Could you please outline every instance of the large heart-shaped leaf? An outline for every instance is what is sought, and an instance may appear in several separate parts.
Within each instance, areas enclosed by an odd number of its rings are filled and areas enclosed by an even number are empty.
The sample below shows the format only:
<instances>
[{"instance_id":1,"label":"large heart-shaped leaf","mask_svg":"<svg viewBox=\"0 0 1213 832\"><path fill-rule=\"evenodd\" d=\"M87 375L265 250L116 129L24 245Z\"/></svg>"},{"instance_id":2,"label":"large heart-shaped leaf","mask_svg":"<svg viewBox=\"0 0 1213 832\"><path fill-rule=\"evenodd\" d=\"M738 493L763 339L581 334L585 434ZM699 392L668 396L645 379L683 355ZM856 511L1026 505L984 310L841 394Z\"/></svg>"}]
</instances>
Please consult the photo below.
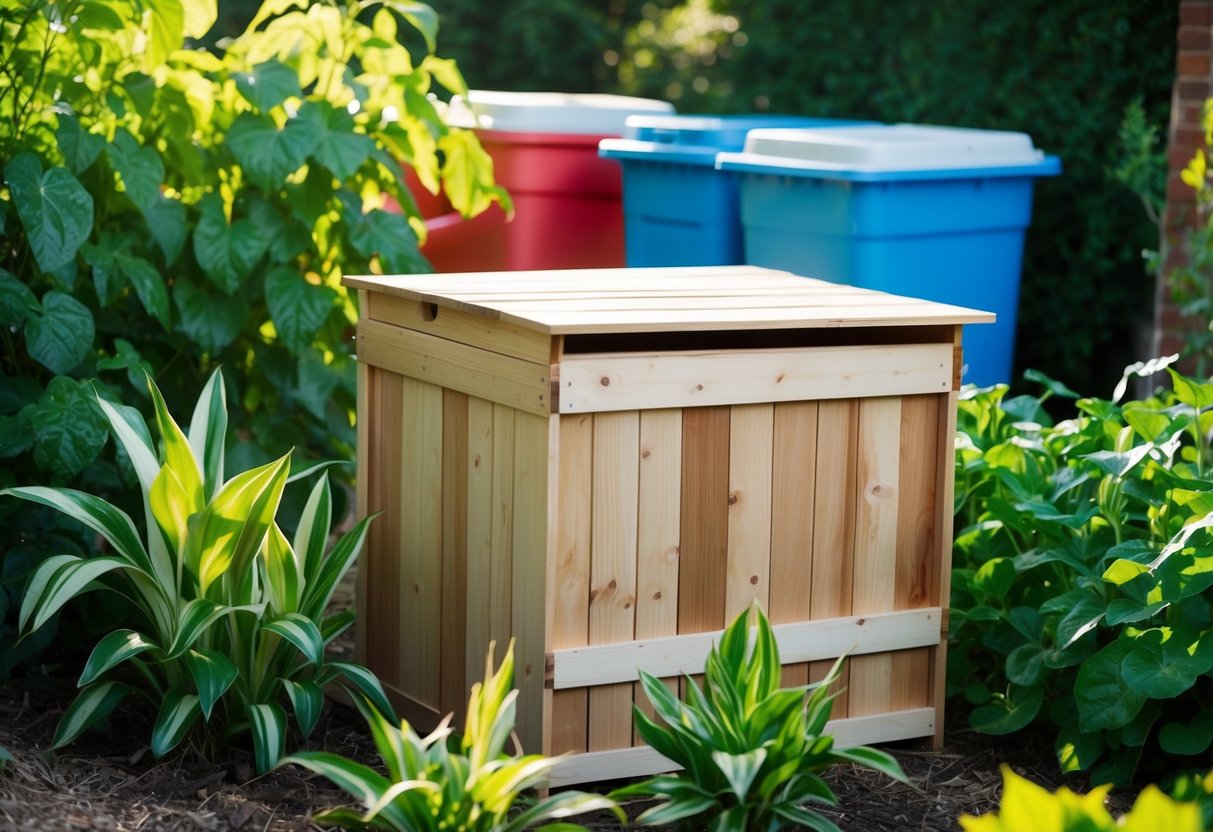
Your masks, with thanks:
<instances>
[{"instance_id":1,"label":"large heart-shaped leaf","mask_svg":"<svg viewBox=\"0 0 1213 832\"><path fill-rule=\"evenodd\" d=\"M66 167L55 166L43 173L39 159L34 153L25 151L12 158L5 167L4 173L31 249L40 268L44 271L51 271L71 261L88 237L93 225L93 198Z\"/></svg>"},{"instance_id":2,"label":"large heart-shaped leaf","mask_svg":"<svg viewBox=\"0 0 1213 832\"><path fill-rule=\"evenodd\" d=\"M220 294L204 288L199 288L187 279L179 277L174 286L173 297L179 316L179 328L205 351L212 354L218 353L228 346L242 331L249 314L249 306L243 299Z\"/></svg>"},{"instance_id":3,"label":"large heart-shaped leaf","mask_svg":"<svg viewBox=\"0 0 1213 832\"><path fill-rule=\"evenodd\" d=\"M368 258L377 256L384 271L390 273L429 273L433 268L420 253L416 236L403 215L388 213L377 209L365 214L346 210L350 241L356 249Z\"/></svg>"},{"instance_id":4,"label":"large heart-shaped leaf","mask_svg":"<svg viewBox=\"0 0 1213 832\"><path fill-rule=\"evenodd\" d=\"M1213 633L1202 638L1181 628L1174 628L1147 630L1134 639L1135 647L1124 658L1121 668L1126 683L1134 689L1153 699L1170 699L1181 695L1195 685L1197 678L1213 668Z\"/></svg>"},{"instance_id":5,"label":"large heart-shaped leaf","mask_svg":"<svg viewBox=\"0 0 1213 832\"><path fill-rule=\"evenodd\" d=\"M68 168L74 174L78 174L90 167L105 146L105 139L101 136L84 130L75 116L60 113L56 130L56 141ZM101 4L93 4L95 8Z\"/></svg>"},{"instance_id":6,"label":"large heart-shaped leaf","mask_svg":"<svg viewBox=\"0 0 1213 832\"><path fill-rule=\"evenodd\" d=\"M439 17L432 7L422 3L403 0L386 0L385 6L400 15L422 34L429 52L435 51L439 24Z\"/></svg>"},{"instance_id":7,"label":"large heart-shaped leaf","mask_svg":"<svg viewBox=\"0 0 1213 832\"><path fill-rule=\"evenodd\" d=\"M1027 726L1039 713L1043 700L1043 689L1039 685L1026 688L1011 685L1007 694L991 703L974 709L970 716L970 723L974 729L982 733L994 735L1003 735L1015 732Z\"/></svg>"},{"instance_id":8,"label":"large heart-shaped leaf","mask_svg":"<svg viewBox=\"0 0 1213 832\"><path fill-rule=\"evenodd\" d=\"M288 98L303 96L297 72L275 59L269 59L258 63L249 73L237 73L235 77L237 88L242 95L259 110L264 112L280 104Z\"/></svg>"},{"instance_id":9,"label":"large heart-shaped leaf","mask_svg":"<svg viewBox=\"0 0 1213 832\"><path fill-rule=\"evenodd\" d=\"M316 120L309 118L292 118L281 129L268 117L245 113L235 120L227 135L227 143L250 179L268 191L274 192L284 187L286 177L301 167L317 145L319 138Z\"/></svg>"},{"instance_id":10,"label":"large heart-shaped leaf","mask_svg":"<svg viewBox=\"0 0 1213 832\"><path fill-rule=\"evenodd\" d=\"M1078 707L1080 728L1085 733L1122 727L1131 721L1146 701L1146 695L1129 684L1121 670L1123 661L1135 646L1130 639L1120 638L1105 647L1098 653L1082 664L1076 677L1075 698Z\"/></svg>"},{"instance_id":11,"label":"large heart-shaped leaf","mask_svg":"<svg viewBox=\"0 0 1213 832\"><path fill-rule=\"evenodd\" d=\"M165 173L164 165L157 150L153 146L141 145L129 131L120 127L116 132L114 139L107 147L107 155L112 166L118 173L129 198L141 211L155 202L159 197Z\"/></svg>"},{"instance_id":12,"label":"large heart-shaped leaf","mask_svg":"<svg viewBox=\"0 0 1213 832\"><path fill-rule=\"evenodd\" d=\"M265 297L276 331L292 352L301 353L308 349L317 331L335 307L337 293L331 287L309 283L296 269L283 265L272 268L267 274L265 281Z\"/></svg>"},{"instance_id":13,"label":"large heart-shaped leaf","mask_svg":"<svg viewBox=\"0 0 1213 832\"><path fill-rule=\"evenodd\" d=\"M107 440L107 423L97 408L90 389L85 385L67 376L57 376L52 378L39 401L26 407L21 411L34 428L34 462L41 470L51 472L66 479L74 476L92 464Z\"/></svg>"},{"instance_id":14,"label":"large heart-shaped leaf","mask_svg":"<svg viewBox=\"0 0 1213 832\"><path fill-rule=\"evenodd\" d=\"M327 101L309 101L300 110L298 117L313 119L317 140L316 146L312 151L312 156L323 165L339 180L343 181L352 175L367 159L375 148L374 141L368 136L356 131L353 117L346 109L335 107Z\"/></svg>"},{"instance_id":15,"label":"large heart-shaped leaf","mask_svg":"<svg viewBox=\"0 0 1213 832\"><path fill-rule=\"evenodd\" d=\"M160 195L141 208L149 230L164 256L166 265L171 266L178 260L187 236L187 219L185 207L178 199Z\"/></svg>"},{"instance_id":16,"label":"large heart-shaped leaf","mask_svg":"<svg viewBox=\"0 0 1213 832\"><path fill-rule=\"evenodd\" d=\"M24 283L20 281L9 272L0 267L0 326L17 325L36 314L42 312L42 308L33 292Z\"/></svg>"},{"instance_id":17,"label":"large heart-shaped leaf","mask_svg":"<svg viewBox=\"0 0 1213 832\"><path fill-rule=\"evenodd\" d=\"M26 323L26 344L31 357L53 372L59 374L67 373L82 362L92 347L95 331L92 313L81 303L69 294L49 290L42 298L42 314L32 316Z\"/></svg>"},{"instance_id":18,"label":"large heart-shaped leaf","mask_svg":"<svg viewBox=\"0 0 1213 832\"><path fill-rule=\"evenodd\" d=\"M213 283L228 294L234 293L263 254L267 242L253 223L243 218L229 225L225 216L222 203L217 195L209 194L199 204L200 215L194 234L194 254L199 264Z\"/></svg>"},{"instance_id":19,"label":"large heart-shaped leaf","mask_svg":"<svg viewBox=\"0 0 1213 832\"><path fill-rule=\"evenodd\" d=\"M183 0L157 0L148 10L150 26L149 36L146 50L143 56L143 70L149 73L166 63L173 52L183 47L185 34L185 13Z\"/></svg>"}]
</instances>

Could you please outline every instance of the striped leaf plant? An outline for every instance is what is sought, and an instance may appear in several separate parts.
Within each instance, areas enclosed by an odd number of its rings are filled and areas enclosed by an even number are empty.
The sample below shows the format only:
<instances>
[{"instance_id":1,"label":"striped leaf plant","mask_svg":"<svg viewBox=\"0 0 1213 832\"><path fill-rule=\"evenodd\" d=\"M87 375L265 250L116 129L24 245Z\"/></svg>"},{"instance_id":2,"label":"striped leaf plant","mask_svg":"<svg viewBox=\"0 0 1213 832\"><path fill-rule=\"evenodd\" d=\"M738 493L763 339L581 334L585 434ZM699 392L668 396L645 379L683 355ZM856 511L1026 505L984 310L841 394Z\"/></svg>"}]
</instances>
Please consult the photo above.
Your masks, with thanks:
<instances>
[{"instance_id":1,"label":"striped leaf plant","mask_svg":"<svg viewBox=\"0 0 1213 832\"><path fill-rule=\"evenodd\" d=\"M32 575L18 619L25 636L44 626L63 605L84 593L103 589L122 594L137 612L129 627L112 631L97 642L78 679L79 695L59 721L52 747L66 746L105 717L130 694L144 699L158 711L151 732L151 751L159 759L193 734L207 753L215 753L238 735L250 732L258 771L269 771L284 752L288 705L303 735L308 735L318 721L324 685L335 682L389 714L393 712L376 677L358 665L325 659L325 646L353 622L350 611L326 616L325 609L340 579L352 566L365 539L369 518L364 518L329 548L332 503L327 473L319 474L291 541L275 521L284 486L324 466L291 473L290 455L225 479L223 455L227 425L226 394L219 370L206 382L186 433L172 418L156 385L148 378L160 443L154 444L146 422L136 409L97 398L113 433L132 464L144 499L143 535L131 516L96 496L67 488L15 487L0 493L56 509L92 530L104 544L92 556L54 555Z\"/></svg>"},{"instance_id":2,"label":"striped leaf plant","mask_svg":"<svg viewBox=\"0 0 1213 832\"><path fill-rule=\"evenodd\" d=\"M599 809L611 810L622 822L624 815L614 802L602 796L567 790L539 800L527 800L522 793L543 783L556 760L539 755L511 756L504 751L514 729L517 691L513 689L514 658L512 640L500 668L493 672L494 644L489 646L484 682L472 686L463 736L453 735L450 715L429 735L421 738L408 723L392 724L366 700L356 701L368 723L388 775L338 755L317 751L301 751L282 760L317 772L361 801L366 812L339 807L317 816L317 821L353 828L369 828L416 832L455 830L462 832L522 832L527 829L574 832L585 828L563 819Z\"/></svg>"}]
</instances>

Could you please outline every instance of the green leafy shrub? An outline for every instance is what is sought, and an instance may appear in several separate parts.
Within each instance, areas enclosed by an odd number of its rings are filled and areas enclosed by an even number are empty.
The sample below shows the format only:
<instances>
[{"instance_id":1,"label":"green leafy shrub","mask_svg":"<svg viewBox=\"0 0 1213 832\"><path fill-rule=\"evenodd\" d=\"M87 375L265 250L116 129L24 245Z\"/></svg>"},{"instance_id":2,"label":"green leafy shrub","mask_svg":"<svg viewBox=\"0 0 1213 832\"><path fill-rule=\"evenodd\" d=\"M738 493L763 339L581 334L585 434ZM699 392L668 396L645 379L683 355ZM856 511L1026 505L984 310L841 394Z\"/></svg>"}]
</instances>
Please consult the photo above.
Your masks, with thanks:
<instances>
[{"instance_id":1,"label":"green leafy shrub","mask_svg":"<svg viewBox=\"0 0 1213 832\"><path fill-rule=\"evenodd\" d=\"M1053 729L1062 770L1090 770L1094 782L1127 783L1141 759L1177 768L1213 746L1213 554L1209 530L1213 525L1213 461L1206 436L1213 421L1213 385L1195 382L1169 370L1175 390L1141 401L1076 400L1077 416L1054 424L1041 403L1053 394L1073 395L1063 386L1034 374L1048 386L1044 395L1007 398L1005 385L961 393L956 475L957 534L955 539L948 689L975 703L970 724L981 733L1008 734L1037 722ZM1151 374L1173 358L1132 366L1127 374ZM1156 744L1169 756L1142 752Z\"/></svg>"},{"instance_id":2,"label":"green leafy shrub","mask_svg":"<svg viewBox=\"0 0 1213 832\"><path fill-rule=\"evenodd\" d=\"M215 54L190 47L216 17L214 0L0 0L0 461L0 486L13 484L14 471L37 472L38 481L120 495L124 474L106 447L106 420L88 384L115 398L117 387L154 373L173 411L189 406L211 369L223 363L233 384L234 461L243 468L268 461L284 445L313 456L352 458L355 393L352 329L356 303L339 282L344 273L426 271L429 267L417 248L423 228L402 177L407 165L430 190L443 187L457 209L472 215L505 195L491 184L491 163L471 132L445 128L431 92L466 88L455 63L434 54L438 17L421 2L267 1L245 30ZM0 514L3 605L15 608L32 559L9 566L10 546L32 546L37 556L59 548L65 533L28 514ZM405 213L384 210L391 198ZM401 39L420 42L410 52Z\"/></svg>"},{"instance_id":3,"label":"green leafy shrub","mask_svg":"<svg viewBox=\"0 0 1213 832\"><path fill-rule=\"evenodd\" d=\"M420 832L459 830L466 832L520 832L541 823L600 809L613 810L622 821L623 815L609 798L569 790L530 804L512 817L509 816L524 791L542 784L555 761L538 755L510 756L504 752L514 728L517 690L513 690L513 641L498 671L492 669L493 644L489 646L484 682L472 686L463 736L453 736L449 716L428 737L420 738L406 721L397 728L366 701L354 698L369 725L388 774L387 778L368 767L329 752L303 751L283 759L282 765L293 763L319 773L362 801L366 813L342 808L331 810L317 817L317 821L349 826ZM561 822L537 828L556 830L579 830L583 827Z\"/></svg>"},{"instance_id":4,"label":"green leafy shrub","mask_svg":"<svg viewBox=\"0 0 1213 832\"><path fill-rule=\"evenodd\" d=\"M158 710L150 738L157 759L181 743L202 716L201 735L212 752L236 734L251 731L258 771L267 771L281 756L287 727L284 703L289 701L302 734L309 735L321 712L323 686L336 680L392 712L375 676L359 665L325 661L324 646L352 623L352 611L326 616L325 609L338 583L356 559L371 519L365 517L327 551L331 503L327 474L322 474L311 492L292 543L274 522L281 496L290 476L290 455L225 479L223 457L227 412L222 376L215 372L198 400L187 435L170 416L156 386L148 379L160 437L159 454L138 410L99 399L99 405L135 470L143 500L147 539L142 541L130 516L102 499L74 489L35 486L4 489L0 493L52 508L80 523L104 540L109 550L84 557L60 553L45 560L32 576L20 612L20 625L26 632L38 631L67 601L102 588L123 595L134 607L134 627L113 630L96 644L79 678L80 695L59 721L52 747L66 745L105 716L132 691Z\"/></svg>"},{"instance_id":5,"label":"green leafy shrub","mask_svg":"<svg viewBox=\"0 0 1213 832\"><path fill-rule=\"evenodd\" d=\"M750 643L749 613L739 615L708 654L703 688L686 676L686 702L679 701L659 680L641 670L641 684L654 709L656 720L635 708L636 729L647 744L684 769L676 774L658 776L617 790L611 797L658 798L660 802L639 816L640 824L659 825L681 822L688 828L707 828L713 832L767 832L796 824L816 830L836 830L837 826L805 805L810 802L833 804L836 797L817 773L836 763L851 763L906 780L895 760L882 751L864 747L835 748L832 737L824 733L834 695L827 691L836 680L843 660L837 662L825 680L814 685L780 689L781 667L777 643L764 613L756 606L755 639Z\"/></svg>"},{"instance_id":6,"label":"green leafy shrub","mask_svg":"<svg viewBox=\"0 0 1213 832\"><path fill-rule=\"evenodd\" d=\"M1084 795L1077 794L1064 787L1052 793L1017 775L1005 764L1002 768L1004 788L999 811L978 817L964 816L959 821L964 832L1128 832L1154 832L1165 829L1171 832L1201 832L1205 829L1199 809L1194 803L1173 799L1151 784L1142 791L1130 811L1116 820L1104 805L1110 786L1099 787Z\"/></svg>"}]
</instances>

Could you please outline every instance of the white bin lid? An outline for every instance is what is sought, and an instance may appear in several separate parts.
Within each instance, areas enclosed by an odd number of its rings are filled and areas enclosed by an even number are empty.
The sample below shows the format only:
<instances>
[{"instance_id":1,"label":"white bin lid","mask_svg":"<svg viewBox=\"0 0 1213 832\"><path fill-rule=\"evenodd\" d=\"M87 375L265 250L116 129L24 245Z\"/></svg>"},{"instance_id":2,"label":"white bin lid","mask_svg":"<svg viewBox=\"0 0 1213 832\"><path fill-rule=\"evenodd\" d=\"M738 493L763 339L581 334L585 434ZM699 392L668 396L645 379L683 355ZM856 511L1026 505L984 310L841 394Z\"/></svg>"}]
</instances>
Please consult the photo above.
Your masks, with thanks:
<instances>
[{"instance_id":1,"label":"white bin lid","mask_svg":"<svg viewBox=\"0 0 1213 832\"><path fill-rule=\"evenodd\" d=\"M773 166L828 168L865 171L932 170L958 168L985 168L1037 164L1045 158L1043 152L1034 148L1031 137L1025 133L905 124L842 127L823 129L758 129L748 132L744 155Z\"/></svg>"},{"instance_id":2,"label":"white bin lid","mask_svg":"<svg viewBox=\"0 0 1213 832\"><path fill-rule=\"evenodd\" d=\"M627 117L636 114L663 115L673 113L673 106L667 102L635 97L601 94L575 94L551 92L518 92L470 90L466 99L457 95L451 102L447 121L454 126L518 132L541 132L595 135L622 135Z\"/></svg>"}]
</instances>

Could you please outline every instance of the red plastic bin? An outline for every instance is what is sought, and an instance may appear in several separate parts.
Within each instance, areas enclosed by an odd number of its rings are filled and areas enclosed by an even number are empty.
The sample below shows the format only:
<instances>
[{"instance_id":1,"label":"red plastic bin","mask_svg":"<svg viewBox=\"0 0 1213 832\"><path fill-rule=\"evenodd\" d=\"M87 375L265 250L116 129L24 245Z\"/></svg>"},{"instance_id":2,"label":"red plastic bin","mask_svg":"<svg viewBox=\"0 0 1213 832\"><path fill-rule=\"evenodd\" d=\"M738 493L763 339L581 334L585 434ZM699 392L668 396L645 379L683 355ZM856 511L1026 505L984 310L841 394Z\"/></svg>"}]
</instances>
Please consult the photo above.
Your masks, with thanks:
<instances>
[{"instance_id":1,"label":"red plastic bin","mask_svg":"<svg viewBox=\"0 0 1213 832\"><path fill-rule=\"evenodd\" d=\"M455 98L448 117L454 126L475 127L483 146L493 159L496 182L511 192L515 214L510 222L497 206L471 221L461 221L456 213L427 219L428 239L422 250L439 272L483 271L621 267L625 262L621 172L619 166L598 156L598 143L604 138L621 135L627 116L639 113L672 113L669 103L623 96L471 91L467 99Z\"/></svg>"}]
</instances>

